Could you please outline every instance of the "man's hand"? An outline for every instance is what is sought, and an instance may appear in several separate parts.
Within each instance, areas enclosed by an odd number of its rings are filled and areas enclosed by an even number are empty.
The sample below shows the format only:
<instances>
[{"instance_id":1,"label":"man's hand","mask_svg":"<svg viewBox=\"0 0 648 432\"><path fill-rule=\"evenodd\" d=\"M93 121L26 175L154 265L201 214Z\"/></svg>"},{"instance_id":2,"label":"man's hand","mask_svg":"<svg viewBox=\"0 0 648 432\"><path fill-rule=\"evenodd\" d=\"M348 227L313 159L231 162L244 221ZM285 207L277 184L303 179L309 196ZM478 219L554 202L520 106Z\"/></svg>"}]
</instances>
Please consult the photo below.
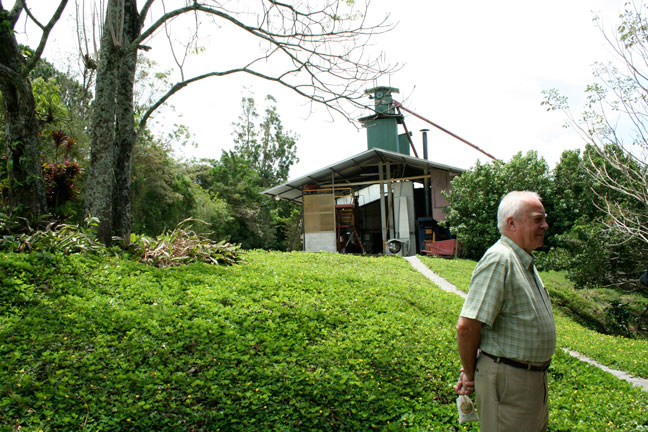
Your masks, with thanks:
<instances>
[{"instance_id":1,"label":"man's hand","mask_svg":"<svg viewBox=\"0 0 648 432\"><path fill-rule=\"evenodd\" d=\"M457 383L454 387L456 391L459 395L469 395L475 391L474 384L474 376L471 380L465 375L463 371L460 374L459 379Z\"/></svg>"},{"instance_id":2,"label":"man's hand","mask_svg":"<svg viewBox=\"0 0 648 432\"><path fill-rule=\"evenodd\" d=\"M457 326L457 336L459 353L463 367L457 385L454 387L458 394L468 395L475 391L474 384L474 376L476 365L476 359L481 338L480 334L483 323L477 320L464 317L460 317Z\"/></svg>"}]
</instances>

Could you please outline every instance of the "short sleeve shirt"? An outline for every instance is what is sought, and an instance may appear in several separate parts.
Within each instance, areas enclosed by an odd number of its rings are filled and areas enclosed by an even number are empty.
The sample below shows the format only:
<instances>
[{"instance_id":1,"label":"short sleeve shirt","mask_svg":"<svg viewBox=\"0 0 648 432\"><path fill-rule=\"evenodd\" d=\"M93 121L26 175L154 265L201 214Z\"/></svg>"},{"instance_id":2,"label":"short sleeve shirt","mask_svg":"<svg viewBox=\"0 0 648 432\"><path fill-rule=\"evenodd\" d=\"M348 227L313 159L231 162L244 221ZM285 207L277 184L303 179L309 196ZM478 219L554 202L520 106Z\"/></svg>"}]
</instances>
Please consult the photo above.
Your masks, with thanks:
<instances>
[{"instance_id":1,"label":"short sleeve shirt","mask_svg":"<svg viewBox=\"0 0 648 432\"><path fill-rule=\"evenodd\" d=\"M493 355L531 362L545 362L550 360L555 349L556 339L555 325L549 296L534 266L534 258L508 237L503 236L485 254L476 267L472 275L469 291L461 312L461 316L482 322L480 349Z\"/></svg>"}]
</instances>

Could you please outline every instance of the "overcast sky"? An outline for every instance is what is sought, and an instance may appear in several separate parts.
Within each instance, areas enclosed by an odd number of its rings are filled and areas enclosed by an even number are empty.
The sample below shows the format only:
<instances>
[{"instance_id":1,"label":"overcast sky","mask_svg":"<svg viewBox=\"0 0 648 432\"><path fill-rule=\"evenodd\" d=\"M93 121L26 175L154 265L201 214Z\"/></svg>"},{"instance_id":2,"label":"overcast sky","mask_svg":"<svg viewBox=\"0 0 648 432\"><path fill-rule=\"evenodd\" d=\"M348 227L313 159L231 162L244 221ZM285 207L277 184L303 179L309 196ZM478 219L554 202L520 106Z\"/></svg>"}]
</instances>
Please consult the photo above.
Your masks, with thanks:
<instances>
[{"instance_id":1,"label":"overcast sky","mask_svg":"<svg viewBox=\"0 0 648 432\"><path fill-rule=\"evenodd\" d=\"M376 84L400 88L398 99L406 107L459 135L501 159L507 160L519 151L537 150L553 167L564 149L583 147L576 134L563 127L565 119L560 112L548 112L541 106L543 89L558 88L576 108L582 103L585 86L593 81L592 63L611 59L610 50L592 19L599 13L605 28L612 29L623 6L624 0L547 0L540 2L505 0L486 2L479 0L442 1L438 0L412 1L372 0L372 12L377 17L389 14L391 21L397 23L395 30L375 40L373 49L382 50L388 62L404 64L401 70ZM231 126L240 113L240 97L252 93L260 103L268 92L277 98L279 112L285 127L299 135L298 148L299 164L292 169L291 177L303 175L366 150L366 134L340 116L332 118L321 108L312 113L309 106L287 90L244 76L213 79L185 89L171 100L179 117L167 119L186 124L194 135L198 148L178 149L178 154L187 157L219 158L222 149L232 149ZM477 160L488 161L487 157L441 132L431 130L429 138L431 160L462 168L470 168ZM51 61L61 54L61 45L72 27L70 20L58 29L44 56ZM220 56L236 56L235 45L218 40L201 55L205 58ZM431 128L412 116L406 115L407 128L413 132L417 150L421 153L421 128Z\"/></svg>"}]
</instances>

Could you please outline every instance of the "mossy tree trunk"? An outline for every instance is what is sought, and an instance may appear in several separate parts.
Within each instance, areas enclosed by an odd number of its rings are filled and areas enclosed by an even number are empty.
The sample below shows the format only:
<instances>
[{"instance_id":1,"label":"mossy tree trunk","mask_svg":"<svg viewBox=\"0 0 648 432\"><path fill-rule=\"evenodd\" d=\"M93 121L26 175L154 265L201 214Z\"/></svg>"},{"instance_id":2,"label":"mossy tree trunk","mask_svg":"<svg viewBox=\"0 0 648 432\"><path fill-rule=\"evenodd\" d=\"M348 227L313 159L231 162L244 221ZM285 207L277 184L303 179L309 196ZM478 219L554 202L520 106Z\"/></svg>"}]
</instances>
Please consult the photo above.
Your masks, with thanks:
<instances>
[{"instance_id":1,"label":"mossy tree trunk","mask_svg":"<svg viewBox=\"0 0 648 432\"><path fill-rule=\"evenodd\" d=\"M117 79L118 48L114 44L109 31L105 27L101 41L100 56L97 73L92 123L92 139L89 170L86 191L86 213L100 219L98 236L106 244L110 244L112 236L113 216L112 206L113 200L114 174L113 170L114 162L114 150L113 145L115 133L115 95L118 84Z\"/></svg>"},{"instance_id":2,"label":"mossy tree trunk","mask_svg":"<svg viewBox=\"0 0 648 432\"><path fill-rule=\"evenodd\" d=\"M25 58L15 38L13 27L18 16L12 17L10 12L3 9L0 2L0 90L2 97L5 120L5 137L7 160L7 169L9 185L9 204L17 214L30 220L34 220L46 212L46 201L43 182L38 135L38 124L35 113L35 103Z\"/></svg>"},{"instance_id":3,"label":"mossy tree trunk","mask_svg":"<svg viewBox=\"0 0 648 432\"><path fill-rule=\"evenodd\" d=\"M95 94L91 156L86 199L86 213L99 218L99 237L107 245L111 244L113 234L122 237L127 245L130 235L131 220L130 215L130 181L133 149L136 139L133 98L133 92L138 51L129 44L138 37L141 28L139 18L134 0L118 1L110 0L107 7L106 20L101 41L100 59L97 71L96 90Z\"/></svg>"},{"instance_id":4,"label":"mossy tree trunk","mask_svg":"<svg viewBox=\"0 0 648 432\"><path fill-rule=\"evenodd\" d=\"M129 245L131 229L131 180L133 152L137 137L134 114L134 94L135 76L137 64L137 50L133 49L125 53L121 61L118 78L119 84L116 100L116 123L117 127L115 141L116 156L115 163L115 175L114 214L115 230L116 234L121 237L124 246ZM141 29L140 18L137 12L135 0L125 2L125 12L124 37L130 45L139 36Z\"/></svg>"}]
</instances>

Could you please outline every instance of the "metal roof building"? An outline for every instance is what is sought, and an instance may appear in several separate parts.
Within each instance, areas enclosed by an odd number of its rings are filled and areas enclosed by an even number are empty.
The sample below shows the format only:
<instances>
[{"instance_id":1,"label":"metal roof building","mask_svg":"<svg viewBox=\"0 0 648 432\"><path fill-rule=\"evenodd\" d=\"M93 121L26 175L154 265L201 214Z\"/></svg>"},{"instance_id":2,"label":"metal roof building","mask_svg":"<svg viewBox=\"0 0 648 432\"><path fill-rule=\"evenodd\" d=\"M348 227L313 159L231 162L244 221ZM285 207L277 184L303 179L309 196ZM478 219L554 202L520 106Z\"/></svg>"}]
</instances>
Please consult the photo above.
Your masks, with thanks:
<instances>
[{"instance_id":1,"label":"metal roof building","mask_svg":"<svg viewBox=\"0 0 648 432\"><path fill-rule=\"evenodd\" d=\"M449 189L451 180L462 173L462 169L411 156L408 149L413 146L409 132L398 135L397 126L405 123L399 109L397 113L391 95L399 90L389 87L379 87L372 90L375 107L373 114L360 120L367 129L368 150L266 190L264 194L302 205L302 225L305 250L380 254L385 253L412 255L434 242L451 239L449 231L436 223L445 219L444 207L448 204L441 192ZM424 132L424 148L427 140Z\"/></svg>"},{"instance_id":2,"label":"metal roof building","mask_svg":"<svg viewBox=\"0 0 648 432\"><path fill-rule=\"evenodd\" d=\"M451 177L459 175L463 170L458 168L378 148L373 148L298 178L292 179L283 184L271 188L263 192L264 194L298 203L303 203L303 192L308 185L325 185L329 187L350 187L356 190L361 189L371 184L377 184L389 179L393 181L413 180L422 181L430 172L439 171L447 173ZM381 178L381 167L383 176Z\"/></svg>"}]
</instances>

